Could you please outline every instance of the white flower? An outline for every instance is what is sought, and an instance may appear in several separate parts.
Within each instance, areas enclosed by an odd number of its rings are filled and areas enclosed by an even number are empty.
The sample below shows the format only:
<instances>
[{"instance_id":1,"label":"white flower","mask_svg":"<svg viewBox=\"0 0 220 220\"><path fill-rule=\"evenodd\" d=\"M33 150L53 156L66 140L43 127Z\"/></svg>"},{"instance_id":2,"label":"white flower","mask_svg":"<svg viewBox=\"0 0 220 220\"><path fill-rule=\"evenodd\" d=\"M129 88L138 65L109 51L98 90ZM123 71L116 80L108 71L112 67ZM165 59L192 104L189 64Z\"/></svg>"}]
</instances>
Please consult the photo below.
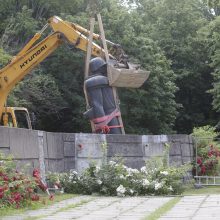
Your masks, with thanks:
<instances>
[{"instance_id":1,"label":"white flower","mask_svg":"<svg viewBox=\"0 0 220 220\"><path fill-rule=\"evenodd\" d=\"M136 169L128 168L127 169L128 174L125 176L133 176L131 175L136 174L140 172Z\"/></svg>"},{"instance_id":2,"label":"white flower","mask_svg":"<svg viewBox=\"0 0 220 220\"><path fill-rule=\"evenodd\" d=\"M129 189L130 194L132 195L134 192L132 189Z\"/></svg>"},{"instance_id":3,"label":"white flower","mask_svg":"<svg viewBox=\"0 0 220 220\"><path fill-rule=\"evenodd\" d=\"M125 179L125 177L122 173L119 177L121 179Z\"/></svg>"},{"instance_id":4,"label":"white flower","mask_svg":"<svg viewBox=\"0 0 220 220\"><path fill-rule=\"evenodd\" d=\"M172 186L170 186L167 188L171 191L173 191L173 190Z\"/></svg>"},{"instance_id":5,"label":"white flower","mask_svg":"<svg viewBox=\"0 0 220 220\"><path fill-rule=\"evenodd\" d=\"M142 185L145 186L146 186L150 185L150 183L147 179L143 179L142 181Z\"/></svg>"},{"instance_id":6,"label":"white flower","mask_svg":"<svg viewBox=\"0 0 220 220\"><path fill-rule=\"evenodd\" d=\"M102 183L103 182L99 179L97 179L96 181L100 186Z\"/></svg>"},{"instance_id":7,"label":"white flower","mask_svg":"<svg viewBox=\"0 0 220 220\"><path fill-rule=\"evenodd\" d=\"M73 180L73 176L70 175L68 179L68 182L71 182Z\"/></svg>"},{"instance_id":8,"label":"white flower","mask_svg":"<svg viewBox=\"0 0 220 220\"><path fill-rule=\"evenodd\" d=\"M162 188L163 184L161 183L156 182L155 185L155 189L156 191L161 188Z\"/></svg>"},{"instance_id":9,"label":"white flower","mask_svg":"<svg viewBox=\"0 0 220 220\"><path fill-rule=\"evenodd\" d=\"M95 172L98 173L100 169L100 166L96 166Z\"/></svg>"},{"instance_id":10,"label":"white flower","mask_svg":"<svg viewBox=\"0 0 220 220\"><path fill-rule=\"evenodd\" d=\"M122 165L123 168L127 170L128 167L126 165Z\"/></svg>"},{"instance_id":11,"label":"white flower","mask_svg":"<svg viewBox=\"0 0 220 220\"><path fill-rule=\"evenodd\" d=\"M136 183L139 184L140 182L140 180L133 178L131 180L132 183Z\"/></svg>"},{"instance_id":12,"label":"white flower","mask_svg":"<svg viewBox=\"0 0 220 220\"><path fill-rule=\"evenodd\" d=\"M143 166L141 169L142 174L143 173L146 173L147 175L147 170L146 166Z\"/></svg>"},{"instance_id":13,"label":"white flower","mask_svg":"<svg viewBox=\"0 0 220 220\"><path fill-rule=\"evenodd\" d=\"M132 169L132 172L136 174L140 172L136 169Z\"/></svg>"},{"instance_id":14,"label":"white flower","mask_svg":"<svg viewBox=\"0 0 220 220\"><path fill-rule=\"evenodd\" d=\"M166 176L168 175L168 171L161 171L160 174L162 174Z\"/></svg>"},{"instance_id":15,"label":"white flower","mask_svg":"<svg viewBox=\"0 0 220 220\"><path fill-rule=\"evenodd\" d=\"M77 171L73 170L70 170L70 176L72 174L73 175L77 175L78 174Z\"/></svg>"},{"instance_id":16,"label":"white flower","mask_svg":"<svg viewBox=\"0 0 220 220\"><path fill-rule=\"evenodd\" d=\"M109 161L109 163L112 167L113 166L117 163L114 161Z\"/></svg>"},{"instance_id":17,"label":"white flower","mask_svg":"<svg viewBox=\"0 0 220 220\"><path fill-rule=\"evenodd\" d=\"M124 194L126 191L125 187L122 185L120 185L116 190L118 196L124 196Z\"/></svg>"},{"instance_id":18,"label":"white flower","mask_svg":"<svg viewBox=\"0 0 220 220\"><path fill-rule=\"evenodd\" d=\"M159 169L155 168L150 171L153 173L157 172L157 170Z\"/></svg>"}]
</instances>

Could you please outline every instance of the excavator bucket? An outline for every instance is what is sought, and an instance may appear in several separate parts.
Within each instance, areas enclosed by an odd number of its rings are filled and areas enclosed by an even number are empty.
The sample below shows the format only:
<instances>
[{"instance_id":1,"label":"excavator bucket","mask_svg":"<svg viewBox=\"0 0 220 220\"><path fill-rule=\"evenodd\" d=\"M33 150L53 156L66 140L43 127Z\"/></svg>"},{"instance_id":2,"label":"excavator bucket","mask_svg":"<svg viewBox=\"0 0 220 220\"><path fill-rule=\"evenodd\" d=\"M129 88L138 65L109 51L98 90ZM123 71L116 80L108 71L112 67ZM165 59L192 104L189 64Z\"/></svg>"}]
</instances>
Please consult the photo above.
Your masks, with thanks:
<instances>
[{"instance_id":1,"label":"excavator bucket","mask_svg":"<svg viewBox=\"0 0 220 220\"><path fill-rule=\"evenodd\" d=\"M138 88L148 79L150 72L148 71L137 69L129 69L121 68L121 69L113 67L114 66L108 65L107 68L109 83L110 86L115 87L121 87L134 88Z\"/></svg>"}]
</instances>

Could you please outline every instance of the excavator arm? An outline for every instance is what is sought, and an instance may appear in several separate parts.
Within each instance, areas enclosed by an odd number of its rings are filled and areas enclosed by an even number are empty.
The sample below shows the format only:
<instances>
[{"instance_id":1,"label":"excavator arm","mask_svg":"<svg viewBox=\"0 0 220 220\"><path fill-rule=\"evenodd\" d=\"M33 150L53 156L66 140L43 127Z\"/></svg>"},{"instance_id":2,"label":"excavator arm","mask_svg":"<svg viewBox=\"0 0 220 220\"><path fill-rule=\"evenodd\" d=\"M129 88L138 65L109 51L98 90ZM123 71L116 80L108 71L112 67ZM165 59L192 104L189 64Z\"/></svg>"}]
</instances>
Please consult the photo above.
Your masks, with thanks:
<instances>
[{"instance_id":1,"label":"excavator arm","mask_svg":"<svg viewBox=\"0 0 220 220\"><path fill-rule=\"evenodd\" d=\"M42 36L42 32L37 33L27 44L12 60L7 66L0 70L0 115L1 117L6 108L4 107L9 93L19 81L23 79L26 74L27 74L36 66L46 58L61 44L66 41L69 43L82 50L85 51L87 50L88 39L82 32L88 33L89 32L77 25L77 26L69 22L63 21L60 17L55 16L48 19L48 24L42 29L46 29L48 25L53 29L53 33L48 36L44 39L35 45L36 41ZM92 47L92 54L95 56L104 56L104 52L102 48L93 42Z\"/></svg>"}]
</instances>

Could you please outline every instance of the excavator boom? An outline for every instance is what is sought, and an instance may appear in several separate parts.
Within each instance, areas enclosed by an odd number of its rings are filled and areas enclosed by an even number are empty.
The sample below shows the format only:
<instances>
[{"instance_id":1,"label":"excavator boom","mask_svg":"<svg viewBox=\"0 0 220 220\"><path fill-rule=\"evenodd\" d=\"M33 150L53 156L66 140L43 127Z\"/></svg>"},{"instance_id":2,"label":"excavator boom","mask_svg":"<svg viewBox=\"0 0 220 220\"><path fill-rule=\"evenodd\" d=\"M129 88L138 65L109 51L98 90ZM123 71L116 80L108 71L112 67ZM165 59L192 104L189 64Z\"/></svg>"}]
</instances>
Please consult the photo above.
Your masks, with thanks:
<instances>
[{"instance_id":1,"label":"excavator boom","mask_svg":"<svg viewBox=\"0 0 220 220\"><path fill-rule=\"evenodd\" d=\"M85 36L71 25L69 22L64 21L55 15L48 20L48 25L53 29L53 33L38 43L34 47L33 44L40 38L42 33L37 33L27 44L12 60L7 66L0 70L0 117L3 113L5 111L4 107L9 93L19 81L23 79L25 75L29 73L32 69L45 59L61 44L66 41L71 44L80 49L86 51L88 40L86 36ZM103 56L104 52L102 48L98 44L93 43L92 48L92 54L95 56ZM1 116L0 120L2 120Z\"/></svg>"}]
</instances>

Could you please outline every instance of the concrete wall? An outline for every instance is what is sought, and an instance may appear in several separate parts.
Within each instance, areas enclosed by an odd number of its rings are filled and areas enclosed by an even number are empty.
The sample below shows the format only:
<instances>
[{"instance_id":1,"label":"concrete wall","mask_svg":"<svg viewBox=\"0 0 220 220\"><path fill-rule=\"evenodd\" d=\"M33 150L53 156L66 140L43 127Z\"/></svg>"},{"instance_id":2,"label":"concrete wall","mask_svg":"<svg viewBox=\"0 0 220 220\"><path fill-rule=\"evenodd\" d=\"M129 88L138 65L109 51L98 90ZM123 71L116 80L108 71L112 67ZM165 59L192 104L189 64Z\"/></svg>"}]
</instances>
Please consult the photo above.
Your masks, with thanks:
<instances>
[{"instance_id":1,"label":"concrete wall","mask_svg":"<svg viewBox=\"0 0 220 220\"><path fill-rule=\"evenodd\" d=\"M187 135L106 135L102 134L68 133L55 133L32 130L0 127L0 150L7 154L12 154L17 162L17 166L23 165L29 162L31 170L35 167L40 167L43 174L48 171L61 172L67 171L71 169L75 169L81 171L87 167L91 161L95 161L100 164L102 160L109 159L116 156L120 156L124 158L126 165L135 168L139 168L144 165L144 161L153 156L162 156L164 149L164 143L168 143L171 145L169 158L170 164L175 164L179 165L193 160L194 155L192 138Z\"/></svg>"}]
</instances>

